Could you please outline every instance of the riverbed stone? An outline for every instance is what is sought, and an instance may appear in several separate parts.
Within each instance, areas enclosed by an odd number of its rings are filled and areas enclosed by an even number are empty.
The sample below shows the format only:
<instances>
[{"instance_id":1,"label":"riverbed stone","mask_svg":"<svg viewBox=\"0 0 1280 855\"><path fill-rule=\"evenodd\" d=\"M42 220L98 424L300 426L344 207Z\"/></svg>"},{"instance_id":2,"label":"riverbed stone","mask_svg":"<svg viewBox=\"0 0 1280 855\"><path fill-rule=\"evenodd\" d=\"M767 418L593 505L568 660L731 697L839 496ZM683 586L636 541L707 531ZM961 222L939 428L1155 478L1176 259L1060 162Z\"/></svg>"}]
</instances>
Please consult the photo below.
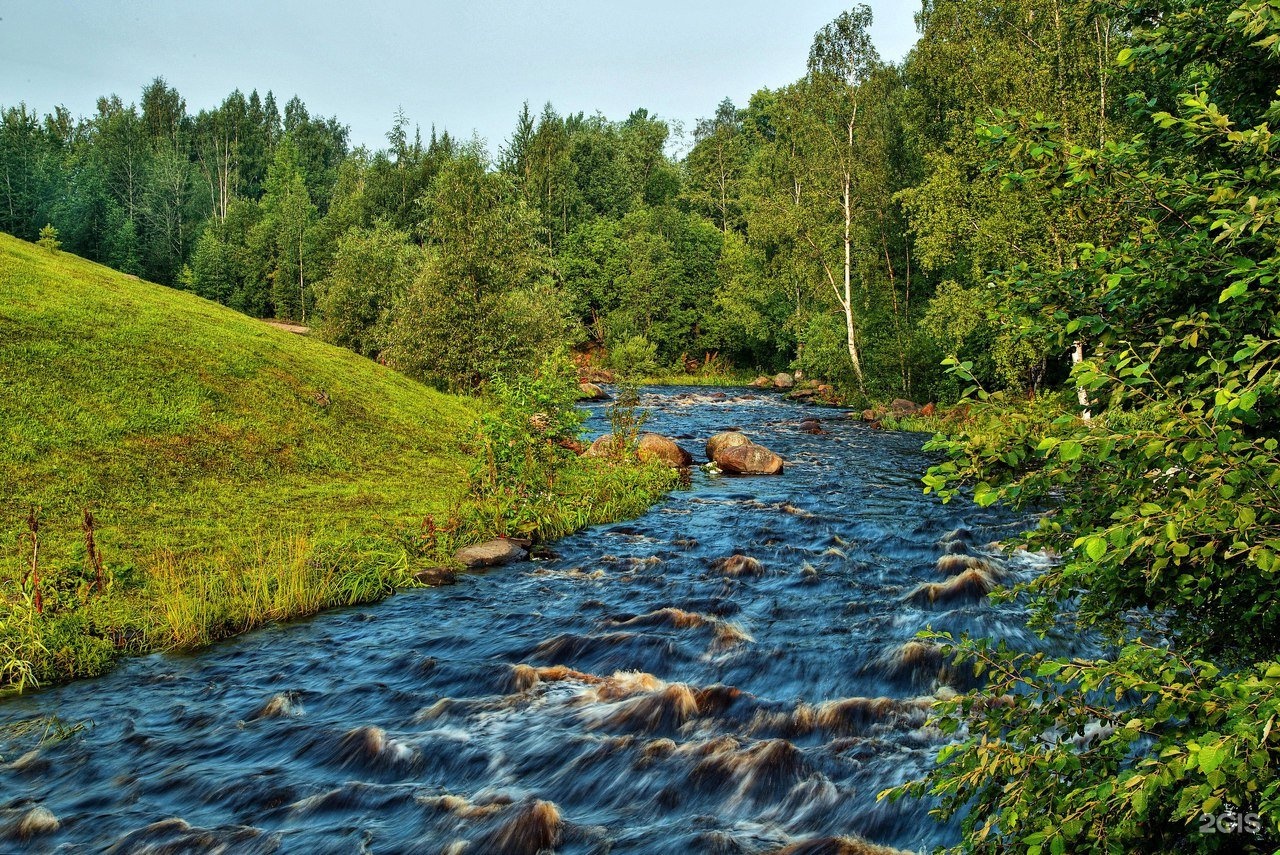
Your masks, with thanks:
<instances>
[{"instance_id":1,"label":"riverbed stone","mask_svg":"<svg viewBox=\"0 0 1280 855\"><path fill-rule=\"evenodd\" d=\"M579 399L587 401L603 401L611 399L609 394L602 389L599 385L589 382L583 382L579 384Z\"/></svg>"},{"instance_id":2,"label":"riverbed stone","mask_svg":"<svg viewBox=\"0 0 1280 855\"><path fill-rule=\"evenodd\" d=\"M890 405L891 411L896 415L913 415L919 413L921 408L918 404L906 399L894 399Z\"/></svg>"},{"instance_id":3,"label":"riverbed stone","mask_svg":"<svg viewBox=\"0 0 1280 855\"><path fill-rule=\"evenodd\" d=\"M773 386L773 382L769 377L761 375L756 378L750 385L752 388L761 389L771 388Z\"/></svg>"},{"instance_id":4,"label":"riverbed stone","mask_svg":"<svg viewBox=\"0 0 1280 855\"><path fill-rule=\"evenodd\" d=\"M714 458L716 463L723 472L735 475L775 475L782 474L784 470L784 461L782 457L765 447L751 443L720 449Z\"/></svg>"},{"instance_id":5,"label":"riverbed stone","mask_svg":"<svg viewBox=\"0 0 1280 855\"><path fill-rule=\"evenodd\" d=\"M419 570L413 574L413 579L420 584L436 587L453 585L457 584L457 576L453 569L444 567L430 567Z\"/></svg>"},{"instance_id":6,"label":"riverbed stone","mask_svg":"<svg viewBox=\"0 0 1280 855\"><path fill-rule=\"evenodd\" d=\"M713 561L712 567L719 572L727 577L762 576L765 572L763 565L758 559L746 555L737 554Z\"/></svg>"},{"instance_id":7,"label":"riverbed stone","mask_svg":"<svg viewBox=\"0 0 1280 855\"><path fill-rule=\"evenodd\" d=\"M799 423L800 430L805 433L813 435L822 435L826 433L822 426L821 422L815 418L806 418Z\"/></svg>"},{"instance_id":8,"label":"riverbed stone","mask_svg":"<svg viewBox=\"0 0 1280 855\"><path fill-rule=\"evenodd\" d=\"M690 466L693 461L692 455L687 452L672 439L653 433L644 433L638 439L638 455L643 461L656 460L675 468L684 468Z\"/></svg>"},{"instance_id":9,"label":"riverbed stone","mask_svg":"<svg viewBox=\"0 0 1280 855\"><path fill-rule=\"evenodd\" d=\"M17 837L24 840L40 835L47 834L57 831L60 826L60 820L50 811L40 805L27 811L18 821L15 829Z\"/></svg>"},{"instance_id":10,"label":"riverbed stone","mask_svg":"<svg viewBox=\"0 0 1280 855\"><path fill-rule=\"evenodd\" d=\"M460 549L454 555L455 561L469 569L477 569L503 566L528 560L528 550L521 544L511 540L501 538Z\"/></svg>"},{"instance_id":11,"label":"riverbed stone","mask_svg":"<svg viewBox=\"0 0 1280 855\"><path fill-rule=\"evenodd\" d=\"M712 436L707 442L705 448L706 457L708 461L715 461L718 450L751 444L751 440L744 434L738 431L722 431Z\"/></svg>"},{"instance_id":12,"label":"riverbed stone","mask_svg":"<svg viewBox=\"0 0 1280 855\"><path fill-rule=\"evenodd\" d=\"M782 389L789 389L795 386L795 380L792 375L785 373L779 373L773 377L773 384L775 388Z\"/></svg>"}]
</instances>

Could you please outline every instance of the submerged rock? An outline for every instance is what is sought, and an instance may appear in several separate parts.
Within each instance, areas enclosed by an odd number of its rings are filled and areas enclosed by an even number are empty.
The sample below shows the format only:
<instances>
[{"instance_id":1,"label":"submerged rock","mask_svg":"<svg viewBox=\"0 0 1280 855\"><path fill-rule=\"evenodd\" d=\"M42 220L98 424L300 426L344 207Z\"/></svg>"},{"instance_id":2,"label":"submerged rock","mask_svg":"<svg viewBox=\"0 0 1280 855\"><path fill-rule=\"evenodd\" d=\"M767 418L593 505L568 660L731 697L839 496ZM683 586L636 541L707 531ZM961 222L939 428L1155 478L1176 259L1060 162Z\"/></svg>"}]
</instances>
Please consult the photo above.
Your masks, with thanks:
<instances>
[{"instance_id":1,"label":"submerged rock","mask_svg":"<svg viewBox=\"0 0 1280 855\"><path fill-rule=\"evenodd\" d=\"M716 560L712 565L714 569L729 577L752 576L763 576L765 571L761 562L756 558L745 555L739 554Z\"/></svg>"},{"instance_id":2,"label":"submerged rock","mask_svg":"<svg viewBox=\"0 0 1280 855\"><path fill-rule=\"evenodd\" d=\"M799 426L802 432L813 435L822 435L826 433L818 419L814 418L807 418L802 420Z\"/></svg>"},{"instance_id":3,"label":"submerged rock","mask_svg":"<svg viewBox=\"0 0 1280 855\"><path fill-rule=\"evenodd\" d=\"M457 575L452 569L443 567L430 567L417 571L412 575L415 582L432 587L447 586L457 584Z\"/></svg>"},{"instance_id":4,"label":"submerged rock","mask_svg":"<svg viewBox=\"0 0 1280 855\"><path fill-rule=\"evenodd\" d=\"M977 601L983 599L999 585L991 573L976 569L967 569L943 583L922 583L906 596L907 601L920 605L931 605L937 603L949 603L961 600Z\"/></svg>"},{"instance_id":5,"label":"submerged rock","mask_svg":"<svg viewBox=\"0 0 1280 855\"><path fill-rule=\"evenodd\" d=\"M60 827L60 821L52 812L41 806L37 806L24 813L14 826L13 835L20 839L25 840L36 836L56 832Z\"/></svg>"},{"instance_id":6,"label":"submerged rock","mask_svg":"<svg viewBox=\"0 0 1280 855\"><path fill-rule=\"evenodd\" d=\"M735 475L773 475L782 474L784 467L784 459L767 448L751 443L720 449L714 459L722 471Z\"/></svg>"},{"instance_id":7,"label":"submerged rock","mask_svg":"<svg viewBox=\"0 0 1280 855\"><path fill-rule=\"evenodd\" d=\"M524 561L528 558L528 550L518 542L507 539L496 539L488 542L460 549L454 554L455 561L470 569L474 569L503 566Z\"/></svg>"},{"instance_id":8,"label":"submerged rock","mask_svg":"<svg viewBox=\"0 0 1280 855\"><path fill-rule=\"evenodd\" d=\"M488 853L492 855L535 855L555 849L559 844L562 833L563 824L558 807L552 802L535 800L504 811L504 821L484 838L464 851L471 853Z\"/></svg>"},{"instance_id":9,"label":"submerged rock","mask_svg":"<svg viewBox=\"0 0 1280 855\"><path fill-rule=\"evenodd\" d=\"M738 431L723 431L712 436L707 442L705 448L706 457L708 461L714 461L718 452L723 449L739 446L751 445L751 441L746 435Z\"/></svg>"},{"instance_id":10,"label":"submerged rock","mask_svg":"<svg viewBox=\"0 0 1280 855\"><path fill-rule=\"evenodd\" d=\"M871 843L860 838L848 837L822 837L796 843L781 849L773 850L772 855L909 855L904 851Z\"/></svg>"}]
</instances>

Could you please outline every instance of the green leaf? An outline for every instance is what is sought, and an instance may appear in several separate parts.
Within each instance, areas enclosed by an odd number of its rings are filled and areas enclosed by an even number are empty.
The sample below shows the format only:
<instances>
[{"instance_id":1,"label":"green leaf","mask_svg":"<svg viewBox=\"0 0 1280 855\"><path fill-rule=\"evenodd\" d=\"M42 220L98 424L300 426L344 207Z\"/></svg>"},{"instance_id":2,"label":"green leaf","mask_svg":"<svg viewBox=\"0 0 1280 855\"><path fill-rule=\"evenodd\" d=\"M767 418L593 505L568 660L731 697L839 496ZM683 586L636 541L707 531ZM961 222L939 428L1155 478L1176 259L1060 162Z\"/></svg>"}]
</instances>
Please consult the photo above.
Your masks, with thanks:
<instances>
[{"instance_id":1,"label":"green leaf","mask_svg":"<svg viewBox=\"0 0 1280 855\"><path fill-rule=\"evenodd\" d=\"M1218 303L1224 303L1241 296L1248 291L1248 282L1237 280L1221 292Z\"/></svg>"},{"instance_id":2,"label":"green leaf","mask_svg":"<svg viewBox=\"0 0 1280 855\"><path fill-rule=\"evenodd\" d=\"M1226 758L1227 753L1225 748L1221 746L1207 746L1202 748L1198 755L1198 764L1201 769L1206 775L1218 769Z\"/></svg>"},{"instance_id":3,"label":"green leaf","mask_svg":"<svg viewBox=\"0 0 1280 855\"><path fill-rule=\"evenodd\" d=\"M1108 549L1108 544L1105 538L1098 536L1091 536L1086 542L1085 547L1085 551L1089 558L1095 561L1100 560L1106 553Z\"/></svg>"},{"instance_id":4,"label":"green leaf","mask_svg":"<svg viewBox=\"0 0 1280 855\"><path fill-rule=\"evenodd\" d=\"M1074 461L1080 457L1083 451L1083 447L1079 442L1072 440L1068 440L1062 442L1059 448L1059 453L1060 459L1066 462Z\"/></svg>"}]
</instances>

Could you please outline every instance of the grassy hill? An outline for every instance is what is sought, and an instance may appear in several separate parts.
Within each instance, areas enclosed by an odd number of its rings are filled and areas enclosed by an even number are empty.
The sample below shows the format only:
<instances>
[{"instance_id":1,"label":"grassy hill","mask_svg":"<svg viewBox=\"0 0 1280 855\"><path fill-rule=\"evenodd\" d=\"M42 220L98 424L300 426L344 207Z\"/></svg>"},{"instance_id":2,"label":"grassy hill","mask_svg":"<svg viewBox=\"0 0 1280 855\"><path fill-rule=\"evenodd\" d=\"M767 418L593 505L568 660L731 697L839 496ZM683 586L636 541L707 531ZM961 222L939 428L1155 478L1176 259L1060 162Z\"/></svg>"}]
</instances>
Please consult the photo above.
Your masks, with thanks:
<instances>
[{"instance_id":1,"label":"grassy hill","mask_svg":"<svg viewBox=\"0 0 1280 855\"><path fill-rule=\"evenodd\" d=\"M281 330L186 293L138 280L101 266L0 234L0 685L97 673L122 652L194 646L276 619L382 595L411 568L413 550L405 548L427 515L445 516L464 492L469 459L461 447L475 434L477 403L437 392L354 353ZM91 510L109 586L101 593L82 527L83 511ZM27 517L34 506L39 519L39 586L29 578L32 546ZM43 603L40 615L33 606L37 586ZM602 514L591 512L578 522L596 521Z\"/></svg>"},{"instance_id":2,"label":"grassy hill","mask_svg":"<svg viewBox=\"0 0 1280 855\"><path fill-rule=\"evenodd\" d=\"M6 529L36 503L53 526L64 517L77 521L81 508L93 507L103 525L123 537L148 529L146 545L182 551L206 546L246 528L297 523L342 525L377 514L398 518L438 510L463 483L466 463L458 444L472 433L475 413L468 401L441 394L346 350L283 331L187 293L140 281L62 252L54 256L33 245L0 234L0 468Z\"/></svg>"}]
</instances>

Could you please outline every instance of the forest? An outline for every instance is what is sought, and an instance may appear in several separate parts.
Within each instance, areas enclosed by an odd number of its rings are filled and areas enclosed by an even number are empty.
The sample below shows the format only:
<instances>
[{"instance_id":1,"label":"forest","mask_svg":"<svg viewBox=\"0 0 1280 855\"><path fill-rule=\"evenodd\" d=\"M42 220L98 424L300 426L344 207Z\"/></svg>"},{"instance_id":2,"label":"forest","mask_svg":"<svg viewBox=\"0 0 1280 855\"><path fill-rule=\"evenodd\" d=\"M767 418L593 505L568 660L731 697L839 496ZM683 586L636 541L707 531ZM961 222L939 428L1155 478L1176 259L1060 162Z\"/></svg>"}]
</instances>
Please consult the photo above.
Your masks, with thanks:
<instances>
[{"instance_id":1,"label":"forest","mask_svg":"<svg viewBox=\"0 0 1280 855\"><path fill-rule=\"evenodd\" d=\"M473 389L560 343L594 353L614 366L651 374L703 370L800 368L866 398L955 398L961 387L938 366L949 353L973 360L982 376L1000 387L1030 391L1063 377L1070 362L1059 343L1034 339L1018 318L986 318L988 272L1063 258L1081 235L1058 201L1033 192L1004 193L973 123L994 111L1050 111L1076 143L1099 146L1121 118L1109 71L1121 24L1077 4L995 5L996 16L970 4L930 3L920 16L924 39L901 66L881 61L868 35L870 11L855 8L818 33L804 78L780 89L760 89L741 107L725 99L693 128L687 153L675 160L672 127L640 106L623 120L525 107L498 146L422 128L397 114L381 150L352 149L340 118L312 116L301 99L234 91L219 105L194 111L161 77L144 86L138 103L103 96L95 115L77 119L60 107L43 116L21 104L4 109L0 140L0 229L31 241L51 225L64 249L143 278L185 289L252 315L315 325L325 337L449 389ZM1029 30L1005 26L1009 15L1027 18Z\"/></svg>"},{"instance_id":2,"label":"forest","mask_svg":"<svg viewBox=\"0 0 1280 855\"><path fill-rule=\"evenodd\" d=\"M830 383L856 408L902 398L944 404L924 489L941 497L1038 512L1024 545L1061 556L1060 564L1006 596L1027 602L1039 634L1097 639L1107 653L1096 658L1049 657L1002 641L931 633L923 640L983 679L982 687L939 703L934 725L957 738L926 777L885 791L885 799L934 798L938 817L961 821L964 852L1278 851L1280 839L1280 337L1280 147L1270 123L1280 120L1280 0L925 0L917 16L921 40L900 64L882 60L869 38L870 9L857 5L817 32L800 80L708 107L682 148L670 124L640 105L624 119L526 106L498 145L430 129L396 114L380 151L351 146L340 117L312 116L301 99L234 91L220 105L194 108L160 77L145 86L137 104L109 95L88 118L9 105L0 124L0 228L263 318L283 319L446 391L483 394L533 370L562 348L586 364L637 377L742 375L793 369Z\"/></svg>"}]
</instances>

